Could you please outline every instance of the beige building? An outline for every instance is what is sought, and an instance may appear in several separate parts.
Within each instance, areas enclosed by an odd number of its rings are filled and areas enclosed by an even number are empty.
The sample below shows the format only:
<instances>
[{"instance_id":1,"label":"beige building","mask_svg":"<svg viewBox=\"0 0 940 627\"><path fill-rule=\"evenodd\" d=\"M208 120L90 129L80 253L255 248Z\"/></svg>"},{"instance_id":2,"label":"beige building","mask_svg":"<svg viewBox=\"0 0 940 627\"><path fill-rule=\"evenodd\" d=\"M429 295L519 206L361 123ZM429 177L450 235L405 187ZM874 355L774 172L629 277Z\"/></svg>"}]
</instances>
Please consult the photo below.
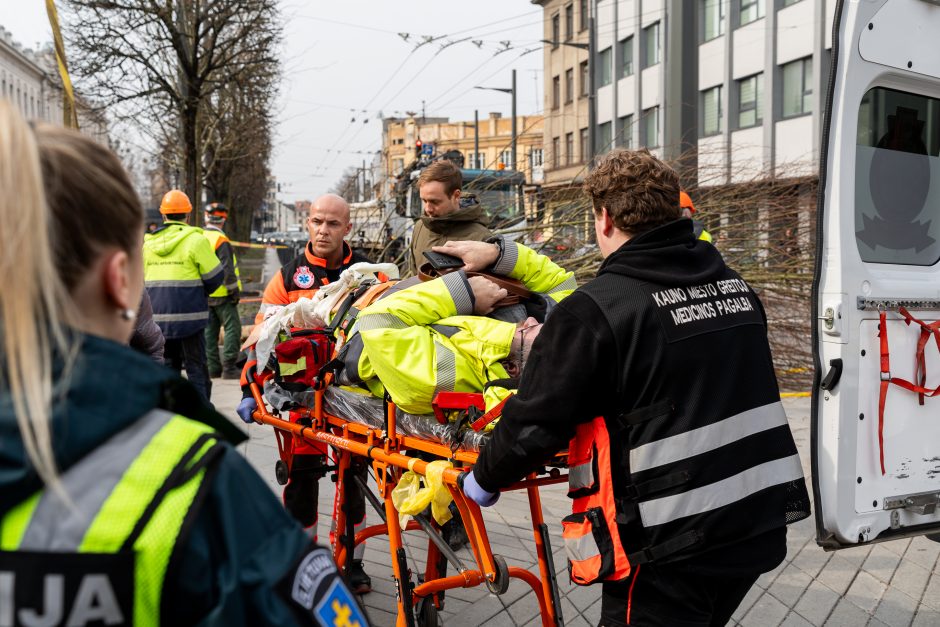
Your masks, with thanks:
<instances>
[{"instance_id":1,"label":"beige building","mask_svg":"<svg viewBox=\"0 0 940 627\"><path fill-rule=\"evenodd\" d=\"M497 169L501 167L520 170L525 174L527 182L541 183L543 159L543 116L518 116L517 121L517 155L518 165L514 169L511 157L511 118L504 118L498 113L490 113L488 117L479 119L478 151L475 150L475 124L473 120L452 122L445 118L388 118L384 120L383 133L383 156L386 182L391 182L415 159L418 140L424 147L432 143L435 156L451 150L458 150L464 155L466 168Z\"/></svg>"},{"instance_id":2,"label":"beige building","mask_svg":"<svg viewBox=\"0 0 940 627\"><path fill-rule=\"evenodd\" d=\"M61 80L58 74L54 54L50 48L36 52L24 47L13 39L11 33L0 26L0 98L8 100L29 120L38 120L59 125L63 124L63 92ZM105 146L109 144L107 124L103 114L80 100L77 104L80 130Z\"/></svg>"},{"instance_id":3,"label":"beige building","mask_svg":"<svg viewBox=\"0 0 940 627\"><path fill-rule=\"evenodd\" d=\"M550 188L580 178L586 170L588 143L588 50L564 44L588 45L589 0L532 0L543 8L543 38L550 43L544 45L544 107L545 187Z\"/></svg>"}]
</instances>

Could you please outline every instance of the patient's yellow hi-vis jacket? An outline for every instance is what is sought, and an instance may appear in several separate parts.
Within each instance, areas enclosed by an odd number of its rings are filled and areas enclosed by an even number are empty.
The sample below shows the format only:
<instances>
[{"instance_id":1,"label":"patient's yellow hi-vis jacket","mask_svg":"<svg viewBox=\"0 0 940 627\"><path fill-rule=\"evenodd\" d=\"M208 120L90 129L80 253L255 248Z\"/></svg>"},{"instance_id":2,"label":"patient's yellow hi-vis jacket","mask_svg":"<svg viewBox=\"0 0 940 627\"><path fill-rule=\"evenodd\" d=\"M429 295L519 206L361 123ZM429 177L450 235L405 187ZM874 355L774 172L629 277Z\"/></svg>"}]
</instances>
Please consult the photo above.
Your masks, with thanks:
<instances>
[{"instance_id":1,"label":"patient's yellow hi-vis jacket","mask_svg":"<svg viewBox=\"0 0 940 627\"><path fill-rule=\"evenodd\" d=\"M386 391L401 410L414 414L431 413L434 396L441 391L483 392L486 382L509 378L501 362L506 359L517 327L515 323L472 314L474 306L473 296L465 274L460 271L392 293L366 307L358 314L348 342L339 355L345 366L337 379L338 384L364 386L381 398ZM492 273L519 280L532 292L535 308L547 315L555 304L570 294L577 286L574 276L544 256L516 242L504 242L502 254L492 268ZM491 386L485 390L486 405L489 410L508 395L510 391L498 386Z\"/></svg>"}]
</instances>

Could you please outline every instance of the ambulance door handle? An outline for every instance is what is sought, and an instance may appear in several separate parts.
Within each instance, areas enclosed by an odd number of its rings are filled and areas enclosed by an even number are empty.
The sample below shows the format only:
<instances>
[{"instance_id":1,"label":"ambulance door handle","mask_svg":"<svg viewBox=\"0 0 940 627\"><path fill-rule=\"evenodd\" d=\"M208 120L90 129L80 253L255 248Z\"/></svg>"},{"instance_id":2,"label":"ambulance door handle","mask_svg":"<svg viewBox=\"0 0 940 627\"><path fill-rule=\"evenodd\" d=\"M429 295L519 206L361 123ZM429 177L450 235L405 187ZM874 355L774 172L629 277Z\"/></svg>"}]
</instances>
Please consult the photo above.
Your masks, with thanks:
<instances>
[{"instance_id":1,"label":"ambulance door handle","mask_svg":"<svg viewBox=\"0 0 940 627\"><path fill-rule=\"evenodd\" d=\"M842 375L843 363L841 358L838 358L830 360L830 368L820 384L821 389L828 391L832 391L838 383Z\"/></svg>"}]
</instances>

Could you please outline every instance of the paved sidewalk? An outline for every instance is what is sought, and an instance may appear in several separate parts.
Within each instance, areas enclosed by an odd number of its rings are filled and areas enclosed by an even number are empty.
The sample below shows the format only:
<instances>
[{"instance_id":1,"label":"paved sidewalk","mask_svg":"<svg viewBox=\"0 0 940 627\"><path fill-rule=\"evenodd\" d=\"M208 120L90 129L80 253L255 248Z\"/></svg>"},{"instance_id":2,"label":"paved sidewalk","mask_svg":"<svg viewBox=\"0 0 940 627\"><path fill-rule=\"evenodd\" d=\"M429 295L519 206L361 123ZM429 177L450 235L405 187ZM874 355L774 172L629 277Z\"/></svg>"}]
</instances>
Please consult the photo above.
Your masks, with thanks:
<instances>
[{"instance_id":1,"label":"paved sidewalk","mask_svg":"<svg viewBox=\"0 0 940 627\"><path fill-rule=\"evenodd\" d=\"M827 554L814 542L814 523L812 517L791 527L788 536L789 551L785 563L761 577L735 614L733 625L756 627L823 625L832 626L919 626L940 625L940 545L922 538L895 541ZM445 625L472 625L515 626L540 624L535 597L525 585L514 579L506 595L492 595L482 587L449 591L442 617ZM545 518L550 527L561 592L563 616L567 625L596 625L599 617L600 587L578 587L568 582L559 521L568 512L569 504L562 487L554 486L542 490ZM509 564L537 571L527 500L522 494L504 494L497 506L484 511L493 551L504 556ZM394 626L395 590L392 582L388 541L381 537L370 540L365 551L365 565L373 580L373 592L362 597L374 626ZM277 451L271 429L256 424L249 427L250 440L239 448L279 495L273 472ZM805 471L809 476L809 399L786 399L784 403L802 456ZM236 382L214 381L214 400L219 410L232 417L240 395ZM319 537L326 540L332 508L332 484L324 479L319 506ZM427 541L415 532L404 534L413 570L415 560L423 566ZM368 519L372 524L379 518L370 510ZM460 557L471 558L464 548Z\"/></svg>"}]
</instances>

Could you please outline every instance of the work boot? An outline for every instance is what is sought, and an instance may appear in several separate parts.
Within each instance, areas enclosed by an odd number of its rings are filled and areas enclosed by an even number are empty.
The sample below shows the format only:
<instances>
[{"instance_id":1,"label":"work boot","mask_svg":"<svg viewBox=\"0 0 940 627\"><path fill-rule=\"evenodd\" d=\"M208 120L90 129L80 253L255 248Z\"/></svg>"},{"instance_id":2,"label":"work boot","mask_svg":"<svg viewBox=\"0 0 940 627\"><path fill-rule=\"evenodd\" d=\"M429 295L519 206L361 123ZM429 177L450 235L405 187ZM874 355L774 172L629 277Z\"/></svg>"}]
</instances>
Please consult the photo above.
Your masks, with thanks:
<instances>
[{"instance_id":1,"label":"work boot","mask_svg":"<svg viewBox=\"0 0 940 627\"><path fill-rule=\"evenodd\" d=\"M353 593L358 594L363 594L371 592L371 578L364 570L361 560L353 560L349 572L349 585Z\"/></svg>"},{"instance_id":2,"label":"work boot","mask_svg":"<svg viewBox=\"0 0 940 627\"><path fill-rule=\"evenodd\" d=\"M223 367L221 374L221 378L224 380L239 380L241 376L241 372L236 366L232 365Z\"/></svg>"},{"instance_id":3,"label":"work boot","mask_svg":"<svg viewBox=\"0 0 940 627\"><path fill-rule=\"evenodd\" d=\"M445 540L452 550L458 550L470 542L462 520L459 516L455 516L441 527L443 540Z\"/></svg>"},{"instance_id":4,"label":"work boot","mask_svg":"<svg viewBox=\"0 0 940 627\"><path fill-rule=\"evenodd\" d=\"M223 372L221 369L215 370L217 369L211 369L210 368L209 373L210 378L218 378L222 377Z\"/></svg>"}]
</instances>

